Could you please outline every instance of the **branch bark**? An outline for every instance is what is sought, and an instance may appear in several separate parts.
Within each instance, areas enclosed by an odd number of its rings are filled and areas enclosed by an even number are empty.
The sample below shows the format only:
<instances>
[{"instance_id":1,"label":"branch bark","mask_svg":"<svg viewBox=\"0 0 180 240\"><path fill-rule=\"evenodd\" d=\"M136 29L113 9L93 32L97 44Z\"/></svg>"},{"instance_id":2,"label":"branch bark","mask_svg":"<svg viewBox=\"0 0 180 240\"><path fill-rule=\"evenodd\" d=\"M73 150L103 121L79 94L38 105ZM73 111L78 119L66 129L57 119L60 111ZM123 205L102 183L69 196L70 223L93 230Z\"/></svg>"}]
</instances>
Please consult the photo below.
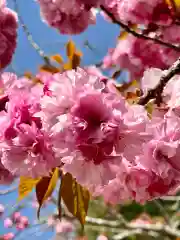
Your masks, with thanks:
<instances>
[{"instance_id":1,"label":"branch bark","mask_svg":"<svg viewBox=\"0 0 180 240\"><path fill-rule=\"evenodd\" d=\"M155 38L145 35L141 33L139 33L130 28L127 24L124 23L119 20L117 20L113 13L109 12L109 10L105 7L102 5L100 7L103 12L104 10L104 13L108 15L113 22L114 23L120 26L121 27L127 32L138 38L144 39L146 40L150 40L157 44L159 44L175 50L179 52L180 52L180 46L174 45L168 42L166 42L162 40L158 39L160 38Z\"/></svg>"},{"instance_id":2,"label":"branch bark","mask_svg":"<svg viewBox=\"0 0 180 240\"><path fill-rule=\"evenodd\" d=\"M158 83L154 89L150 89L146 95L141 97L139 100L138 104L143 105L147 104L151 99L156 99L157 106L158 105L160 104L162 100L162 96L161 95L165 86L172 77L179 73L180 73L180 58L178 58L178 60L165 72L164 73L160 79L159 83Z\"/></svg>"}]
</instances>

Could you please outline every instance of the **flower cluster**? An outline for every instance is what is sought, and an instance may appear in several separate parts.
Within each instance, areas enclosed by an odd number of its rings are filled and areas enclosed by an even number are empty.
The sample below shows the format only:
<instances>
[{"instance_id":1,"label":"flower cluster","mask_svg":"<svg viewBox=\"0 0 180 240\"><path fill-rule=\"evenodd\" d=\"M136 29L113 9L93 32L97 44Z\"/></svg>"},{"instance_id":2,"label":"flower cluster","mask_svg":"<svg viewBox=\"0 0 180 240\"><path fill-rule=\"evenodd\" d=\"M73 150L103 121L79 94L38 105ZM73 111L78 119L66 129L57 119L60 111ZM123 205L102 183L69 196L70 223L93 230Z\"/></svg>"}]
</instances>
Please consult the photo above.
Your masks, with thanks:
<instances>
[{"instance_id":1,"label":"flower cluster","mask_svg":"<svg viewBox=\"0 0 180 240\"><path fill-rule=\"evenodd\" d=\"M17 21L17 16L15 12L6 7L6 3L5 1L1 1L0 4L0 43L1 41L0 48L0 69L4 68L11 62L13 54L14 54L16 46L17 32L17 26L18 28Z\"/></svg>"},{"instance_id":2,"label":"flower cluster","mask_svg":"<svg viewBox=\"0 0 180 240\"><path fill-rule=\"evenodd\" d=\"M40 5L41 15L43 19L46 23L52 27L56 28L60 33L65 34L78 34L82 32L87 28L89 24L95 24L95 17L91 7L96 1L73 0L72 1L56 0L55 1L51 0L50 0L36 0L38 1Z\"/></svg>"},{"instance_id":3,"label":"flower cluster","mask_svg":"<svg viewBox=\"0 0 180 240\"><path fill-rule=\"evenodd\" d=\"M4 182L21 175L34 177L45 176L55 167L61 167L64 173L69 172L81 184L90 190L94 196L102 195L106 201L113 203L129 199L133 199L137 201L142 202L175 192L180 183L180 165L178 161L180 154L179 108L180 104L178 89L180 78L175 75L174 84L170 81L164 90L163 95L168 109L159 115L157 110L153 112L151 120L143 106L137 105L129 105L113 85L112 80L109 85L102 74L93 67L53 74L48 73L38 75L42 83L35 85L27 79L23 78L16 81L16 76L8 73L2 74L1 83L3 87L3 97L6 101L0 113L1 128L0 133L2 177ZM150 69L145 73L141 83L143 91L146 92L156 84L163 72L157 69Z\"/></svg>"},{"instance_id":4,"label":"flower cluster","mask_svg":"<svg viewBox=\"0 0 180 240\"><path fill-rule=\"evenodd\" d=\"M117 21L120 21L130 26L133 24L137 26L136 30L150 37L154 38L158 38L165 42L177 45L179 43L180 27L178 24L174 24L174 14L172 10L166 1L162 0L156 0L147 2L143 0L130 0L132 1L123 0L117 1L119 0L110 1L112 0L106 0L104 5L109 12L115 17ZM179 55L178 52L170 48L161 45L149 40L128 35L125 39L119 41L117 45L114 49L110 49L108 54L104 59L104 67L108 68L114 65L116 65L123 69L129 70L131 75L131 79L139 79L143 76L143 72L148 68L153 67L158 68L165 69L171 65L176 60Z\"/></svg>"},{"instance_id":5,"label":"flower cluster","mask_svg":"<svg viewBox=\"0 0 180 240\"><path fill-rule=\"evenodd\" d=\"M108 68L114 65L118 66L122 69L129 70L131 79L140 79L143 75L144 71L148 68L154 67L162 69L166 69L175 62L179 55L177 51L171 49L154 43L153 41L138 38L129 35L126 39L119 41L115 49L110 49L108 55L104 59L104 63L103 61L104 68Z\"/></svg>"}]
</instances>

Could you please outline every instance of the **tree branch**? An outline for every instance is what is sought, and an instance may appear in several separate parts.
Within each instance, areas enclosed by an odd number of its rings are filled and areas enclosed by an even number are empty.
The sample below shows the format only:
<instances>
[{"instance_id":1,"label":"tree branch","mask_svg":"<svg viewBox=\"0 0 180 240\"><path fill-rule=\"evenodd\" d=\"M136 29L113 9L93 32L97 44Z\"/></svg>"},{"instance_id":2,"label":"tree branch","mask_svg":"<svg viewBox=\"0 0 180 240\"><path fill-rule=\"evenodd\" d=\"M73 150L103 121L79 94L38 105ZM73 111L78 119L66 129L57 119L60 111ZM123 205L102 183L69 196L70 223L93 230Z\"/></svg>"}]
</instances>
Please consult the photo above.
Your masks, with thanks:
<instances>
[{"instance_id":1,"label":"tree branch","mask_svg":"<svg viewBox=\"0 0 180 240\"><path fill-rule=\"evenodd\" d=\"M165 86L172 77L177 74L180 73L180 58L178 58L178 60L165 72L164 73L160 79L159 83L156 85L154 89L150 89L146 95L141 97L139 100L138 104L143 105L147 104L151 99L156 99L157 106L158 105L161 103L162 99L161 95Z\"/></svg>"},{"instance_id":2,"label":"tree branch","mask_svg":"<svg viewBox=\"0 0 180 240\"><path fill-rule=\"evenodd\" d=\"M139 33L130 28L127 24L123 23L119 20L117 20L113 14L114 13L109 12L109 10L105 7L102 5L100 7L104 13L105 13L110 17L113 22L121 27L127 32L138 38L144 39L146 40L150 40L154 42L155 43L168 47L177 51L180 52L180 46L174 45L170 43L166 42L164 42L164 41L157 38L155 38L145 35L141 33Z\"/></svg>"},{"instance_id":3,"label":"tree branch","mask_svg":"<svg viewBox=\"0 0 180 240\"><path fill-rule=\"evenodd\" d=\"M18 186L14 186L10 188L5 190L0 190L0 196L2 196L3 194L3 196L13 192L17 190L18 188Z\"/></svg>"},{"instance_id":4,"label":"tree branch","mask_svg":"<svg viewBox=\"0 0 180 240\"><path fill-rule=\"evenodd\" d=\"M170 225L156 224L145 224L127 223L123 223L120 221L114 221L106 220L98 218L94 218L87 216L86 219L86 224L90 224L94 225L105 226L112 228L120 228L132 230L138 229L146 232L149 231L160 233L162 235L164 235L172 237L180 237L180 231L169 226Z\"/></svg>"}]
</instances>

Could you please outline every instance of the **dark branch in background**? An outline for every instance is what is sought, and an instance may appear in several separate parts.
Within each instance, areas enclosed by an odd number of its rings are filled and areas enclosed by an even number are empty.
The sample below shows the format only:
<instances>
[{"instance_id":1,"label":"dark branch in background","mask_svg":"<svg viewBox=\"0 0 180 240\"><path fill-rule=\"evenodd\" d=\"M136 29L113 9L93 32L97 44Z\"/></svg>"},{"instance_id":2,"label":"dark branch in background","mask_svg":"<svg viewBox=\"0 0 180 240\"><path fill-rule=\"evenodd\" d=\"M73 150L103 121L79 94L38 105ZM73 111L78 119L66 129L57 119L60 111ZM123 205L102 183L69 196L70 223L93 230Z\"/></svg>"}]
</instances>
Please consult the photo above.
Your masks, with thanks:
<instances>
[{"instance_id":1,"label":"dark branch in background","mask_svg":"<svg viewBox=\"0 0 180 240\"><path fill-rule=\"evenodd\" d=\"M40 56L44 60L47 65L51 65L48 56L46 56L44 52L39 46L33 39L32 35L29 31L27 27L24 22L24 21L19 12L19 8L18 5L17 0L13 0L14 2L14 8L18 16L19 21L26 35L28 40L32 46L37 52Z\"/></svg>"},{"instance_id":2,"label":"dark branch in background","mask_svg":"<svg viewBox=\"0 0 180 240\"><path fill-rule=\"evenodd\" d=\"M171 44L167 42L165 42L157 38L150 37L141 33L139 33L130 28L127 24L123 23L119 20L117 20L113 14L114 13L109 12L108 8L107 10L102 4L100 7L103 12L104 10L104 13L108 15L113 22L121 27L127 32L138 38L141 38L142 39L154 41L156 43L170 48L180 52L180 46L178 46Z\"/></svg>"},{"instance_id":3,"label":"dark branch in background","mask_svg":"<svg viewBox=\"0 0 180 240\"><path fill-rule=\"evenodd\" d=\"M180 58L178 58L178 60L165 72L164 73L160 79L159 83L158 83L154 89L150 89L146 95L147 96L142 96L139 101L138 104L143 105L147 104L151 99L156 99L156 102L158 106L162 101L162 97L161 95L165 86L172 77L179 73L180 73Z\"/></svg>"}]
</instances>

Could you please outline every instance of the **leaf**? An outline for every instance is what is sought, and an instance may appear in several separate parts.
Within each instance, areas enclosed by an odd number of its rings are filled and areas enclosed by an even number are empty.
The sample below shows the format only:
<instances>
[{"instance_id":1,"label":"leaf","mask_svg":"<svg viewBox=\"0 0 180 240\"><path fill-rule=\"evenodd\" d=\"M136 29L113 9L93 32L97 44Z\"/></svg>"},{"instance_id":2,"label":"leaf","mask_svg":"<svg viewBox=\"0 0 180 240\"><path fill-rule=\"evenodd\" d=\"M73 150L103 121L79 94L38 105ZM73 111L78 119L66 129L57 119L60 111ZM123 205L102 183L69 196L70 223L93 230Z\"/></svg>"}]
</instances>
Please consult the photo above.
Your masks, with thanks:
<instances>
[{"instance_id":1,"label":"leaf","mask_svg":"<svg viewBox=\"0 0 180 240\"><path fill-rule=\"evenodd\" d=\"M165 0L165 1L170 7L174 7L174 6L178 8L180 7L180 0Z\"/></svg>"},{"instance_id":2,"label":"leaf","mask_svg":"<svg viewBox=\"0 0 180 240\"><path fill-rule=\"evenodd\" d=\"M53 74L56 73L60 72L60 69L56 68L58 67L50 66L45 64L45 65L40 66L39 70L45 72L49 72Z\"/></svg>"},{"instance_id":3,"label":"leaf","mask_svg":"<svg viewBox=\"0 0 180 240\"><path fill-rule=\"evenodd\" d=\"M127 35L128 37L128 32L124 31L121 31L118 37L118 40L122 40L126 39Z\"/></svg>"},{"instance_id":4,"label":"leaf","mask_svg":"<svg viewBox=\"0 0 180 240\"><path fill-rule=\"evenodd\" d=\"M32 73L27 71L27 72L24 73L24 76L27 78L32 79L33 78L33 74Z\"/></svg>"},{"instance_id":5,"label":"leaf","mask_svg":"<svg viewBox=\"0 0 180 240\"><path fill-rule=\"evenodd\" d=\"M81 59L81 52L75 52L72 58L72 68L75 69L80 65Z\"/></svg>"},{"instance_id":6,"label":"leaf","mask_svg":"<svg viewBox=\"0 0 180 240\"><path fill-rule=\"evenodd\" d=\"M68 62L63 65L63 69L66 70L72 70L72 61L70 61Z\"/></svg>"},{"instance_id":7,"label":"leaf","mask_svg":"<svg viewBox=\"0 0 180 240\"><path fill-rule=\"evenodd\" d=\"M151 118L152 112L153 114L154 104L154 100L150 101L145 105L145 108L148 114L148 117Z\"/></svg>"},{"instance_id":8,"label":"leaf","mask_svg":"<svg viewBox=\"0 0 180 240\"><path fill-rule=\"evenodd\" d=\"M128 90L128 88L132 87L136 87L137 85L137 81L135 80L132 81L127 83L126 82L122 84L116 85L117 90L121 92L126 92L124 91Z\"/></svg>"},{"instance_id":9,"label":"leaf","mask_svg":"<svg viewBox=\"0 0 180 240\"><path fill-rule=\"evenodd\" d=\"M32 192L33 189L41 179L40 178L38 179L34 179L26 177L21 176L20 179L18 190L18 200L20 201L26 197L30 192Z\"/></svg>"},{"instance_id":10,"label":"leaf","mask_svg":"<svg viewBox=\"0 0 180 240\"><path fill-rule=\"evenodd\" d=\"M61 193L60 193L63 200L70 213L79 220L83 227L85 223L85 219L87 215L88 208L90 197L89 191L87 190L77 183L75 179L73 178L71 174L67 173L63 176L61 184Z\"/></svg>"},{"instance_id":11,"label":"leaf","mask_svg":"<svg viewBox=\"0 0 180 240\"><path fill-rule=\"evenodd\" d=\"M72 58L73 54L74 55L76 48L74 42L72 40L68 41L68 43L66 45L66 53L68 58Z\"/></svg>"},{"instance_id":12,"label":"leaf","mask_svg":"<svg viewBox=\"0 0 180 240\"><path fill-rule=\"evenodd\" d=\"M120 70L115 71L112 76L113 79L117 79L121 74L122 72L121 68Z\"/></svg>"},{"instance_id":13,"label":"leaf","mask_svg":"<svg viewBox=\"0 0 180 240\"><path fill-rule=\"evenodd\" d=\"M57 54L55 55L54 55L50 57L51 59L59 64L62 64L63 63L63 59L61 55Z\"/></svg>"},{"instance_id":14,"label":"leaf","mask_svg":"<svg viewBox=\"0 0 180 240\"><path fill-rule=\"evenodd\" d=\"M118 40L122 40L126 39L129 33L126 31L121 31L119 37L118 35ZM133 30L137 30L138 26L137 24L129 24L128 27Z\"/></svg>"},{"instance_id":15,"label":"leaf","mask_svg":"<svg viewBox=\"0 0 180 240\"><path fill-rule=\"evenodd\" d=\"M176 7L176 8L180 8L180 0L173 0Z\"/></svg>"},{"instance_id":16,"label":"leaf","mask_svg":"<svg viewBox=\"0 0 180 240\"><path fill-rule=\"evenodd\" d=\"M80 66L81 59L82 53L78 51L77 52L76 51L70 60L69 58L69 61L63 65L63 69L66 70L70 70L75 69L79 66Z\"/></svg>"},{"instance_id":17,"label":"leaf","mask_svg":"<svg viewBox=\"0 0 180 240\"><path fill-rule=\"evenodd\" d=\"M60 169L56 168L53 173L52 173L50 177L44 177L40 180L36 186L36 194L37 200L39 204L39 207L37 213L38 218L39 218L40 212L40 210L43 204L52 194L56 186L56 184L59 178L59 170Z\"/></svg>"}]
</instances>

